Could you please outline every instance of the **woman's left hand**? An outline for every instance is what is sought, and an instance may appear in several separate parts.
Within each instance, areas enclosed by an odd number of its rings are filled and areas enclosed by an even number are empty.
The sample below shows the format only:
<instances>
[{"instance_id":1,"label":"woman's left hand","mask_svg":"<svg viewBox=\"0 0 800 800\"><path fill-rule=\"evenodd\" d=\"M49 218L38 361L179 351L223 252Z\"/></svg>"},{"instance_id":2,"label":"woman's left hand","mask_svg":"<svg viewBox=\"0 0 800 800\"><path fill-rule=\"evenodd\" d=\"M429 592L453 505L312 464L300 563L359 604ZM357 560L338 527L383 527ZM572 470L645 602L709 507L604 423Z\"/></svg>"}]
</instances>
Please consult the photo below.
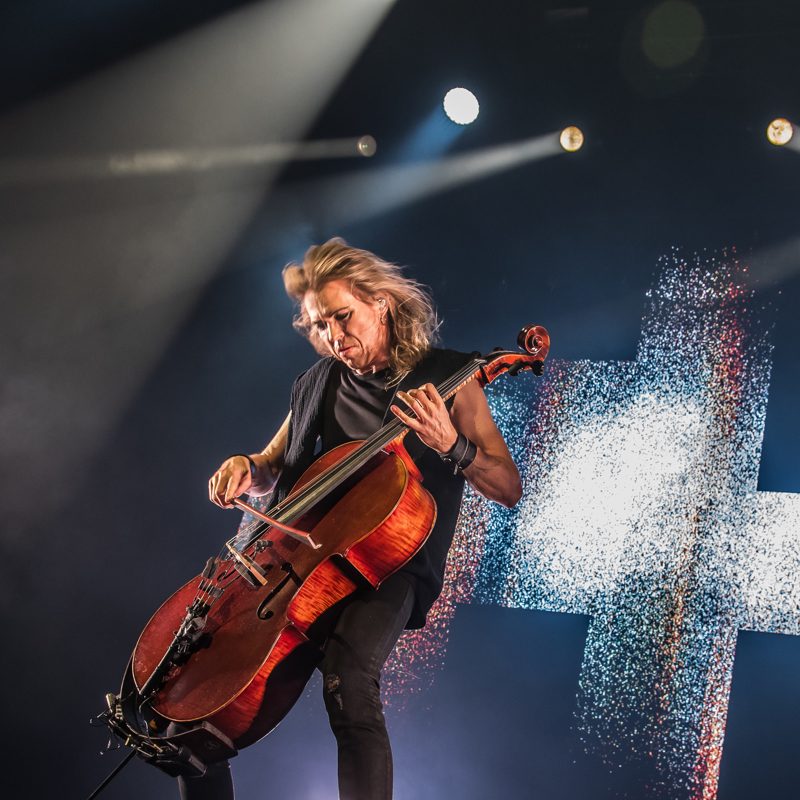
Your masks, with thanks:
<instances>
[{"instance_id":1,"label":"woman's left hand","mask_svg":"<svg viewBox=\"0 0 800 800\"><path fill-rule=\"evenodd\" d=\"M444 402L433 384L427 383L417 389L413 389L408 392L398 391L396 396L414 413L415 417L410 416L395 405L391 405L392 412L414 432L424 444L442 454L450 451L457 440L458 435Z\"/></svg>"}]
</instances>

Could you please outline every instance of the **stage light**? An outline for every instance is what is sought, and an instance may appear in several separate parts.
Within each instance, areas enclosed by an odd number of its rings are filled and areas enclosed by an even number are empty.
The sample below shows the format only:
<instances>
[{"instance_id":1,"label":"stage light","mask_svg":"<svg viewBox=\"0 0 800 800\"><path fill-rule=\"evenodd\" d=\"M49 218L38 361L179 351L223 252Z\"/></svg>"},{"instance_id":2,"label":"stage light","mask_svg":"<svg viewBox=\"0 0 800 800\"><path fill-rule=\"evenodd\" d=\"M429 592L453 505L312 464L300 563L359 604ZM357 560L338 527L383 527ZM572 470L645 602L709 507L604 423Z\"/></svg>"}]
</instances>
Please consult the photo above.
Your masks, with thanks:
<instances>
[{"instance_id":1,"label":"stage light","mask_svg":"<svg viewBox=\"0 0 800 800\"><path fill-rule=\"evenodd\" d=\"M585 138L583 133L577 126L568 126L562 130L559 138L559 142L564 151L572 153L578 151L583 146Z\"/></svg>"},{"instance_id":2,"label":"stage light","mask_svg":"<svg viewBox=\"0 0 800 800\"><path fill-rule=\"evenodd\" d=\"M781 146L788 144L792 138L794 132L793 127L790 121L784 118L775 118L769 125L766 132L768 140L774 145Z\"/></svg>"},{"instance_id":3,"label":"stage light","mask_svg":"<svg viewBox=\"0 0 800 800\"><path fill-rule=\"evenodd\" d=\"M462 87L458 87L448 91L444 98L443 105L445 112L450 119L457 124L462 125L472 124L479 114L479 104L477 99L471 91Z\"/></svg>"},{"instance_id":4,"label":"stage light","mask_svg":"<svg viewBox=\"0 0 800 800\"><path fill-rule=\"evenodd\" d=\"M357 144L357 150L359 154L364 157L371 157L376 154L377 145L376 140L371 135L366 135L359 138Z\"/></svg>"}]
</instances>

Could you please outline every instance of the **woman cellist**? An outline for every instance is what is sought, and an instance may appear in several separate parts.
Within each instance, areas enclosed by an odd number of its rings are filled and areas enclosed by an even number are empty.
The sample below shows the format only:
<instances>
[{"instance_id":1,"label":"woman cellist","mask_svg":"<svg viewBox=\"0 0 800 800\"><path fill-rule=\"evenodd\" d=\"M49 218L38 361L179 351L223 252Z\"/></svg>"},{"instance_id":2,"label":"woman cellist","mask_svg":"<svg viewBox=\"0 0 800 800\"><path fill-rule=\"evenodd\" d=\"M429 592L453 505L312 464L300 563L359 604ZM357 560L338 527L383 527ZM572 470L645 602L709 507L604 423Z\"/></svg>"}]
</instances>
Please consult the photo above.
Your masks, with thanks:
<instances>
[{"instance_id":1,"label":"woman cellist","mask_svg":"<svg viewBox=\"0 0 800 800\"><path fill-rule=\"evenodd\" d=\"M437 503L435 527L420 552L376 589L360 590L345 607L327 640L321 665L325 705L338 746L339 796L344 800L386 800L392 796L392 757L380 700L380 671L404 628L422 628L428 611L441 590L446 557L452 540L465 480L486 498L512 507L521 496L520 475L492 418L481 387L473 380L445 405L434 386L469 360L466 354L432 347L438 323L431 299L423 287L369 251L351 247L339 238L308 249L302 264L289 264L283 274L286 291L300 306L293 325L305 335L323 358L296 379L292 390L289 415L263 452L229 457L209 480L209 498L222 508L231 508L233 499L243 494L262 495L272 492L271 503L280 502L317 455L348 441L365 439L395 415L411 429L404 443L422 473L424 484ZM225 763L211 766L203 778L179 778L183 800L223 800L234 797L229 765Z\"/></svg>"}]
</instances>

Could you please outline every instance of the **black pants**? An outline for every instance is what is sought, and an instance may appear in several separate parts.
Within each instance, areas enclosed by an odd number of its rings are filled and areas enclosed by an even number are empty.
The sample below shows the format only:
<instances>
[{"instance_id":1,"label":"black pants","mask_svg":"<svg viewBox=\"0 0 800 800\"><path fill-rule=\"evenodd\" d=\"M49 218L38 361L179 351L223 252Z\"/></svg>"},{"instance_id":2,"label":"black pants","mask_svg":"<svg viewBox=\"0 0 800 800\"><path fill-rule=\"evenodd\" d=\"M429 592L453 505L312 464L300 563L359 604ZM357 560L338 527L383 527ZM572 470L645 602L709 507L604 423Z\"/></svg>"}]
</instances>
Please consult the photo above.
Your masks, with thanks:
<instances>
[{"instance_id":1,"label":"black pants","mask_svg":"<svg viewBox=\"0 0 800 800\"><path fill-rule=\"evenodd\" d=\"M332 730L338 741L339 800L390 800L392 793L392 756L380 699L380 675L382 667L409 619L414 599L413 587L400 575L396 574L383 583L378 590L365 592L351 602L342 613L326 646L324 657L319 667L323 677L324 700ZM225 762L212 766L202 778L179 778L181 800L232 800L234 795L229 765Z\"/></svg>"}]
</instances>

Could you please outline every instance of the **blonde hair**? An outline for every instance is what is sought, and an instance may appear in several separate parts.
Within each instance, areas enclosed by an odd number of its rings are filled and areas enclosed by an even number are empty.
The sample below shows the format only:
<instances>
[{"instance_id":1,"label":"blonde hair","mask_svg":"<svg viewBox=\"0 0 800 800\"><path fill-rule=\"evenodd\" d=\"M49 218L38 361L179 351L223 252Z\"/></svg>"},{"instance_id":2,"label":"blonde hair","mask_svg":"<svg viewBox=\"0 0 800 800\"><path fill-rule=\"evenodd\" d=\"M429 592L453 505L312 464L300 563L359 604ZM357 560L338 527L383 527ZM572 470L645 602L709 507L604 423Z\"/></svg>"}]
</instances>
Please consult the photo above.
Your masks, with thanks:
<instances>
[{"instance_id":1,"label":"blonde hair","mask_svg":"<svg viewBox=\"0 0 800 800\"><path fill-rule=\"evenodd\" d=\"M331 238L328 242L308 248L302 263L290 263L283 269L283 280L287 294L299 304L299 310L293 321L294 328L305 336L321 355L330 354L311 324L302 301L307 292L318 292L327 283L334 280L342 280L348 283L353 294L361 298L372 298L379 294L386 297L391 335L389 363L392 383L396 383L416 366L436 340L439 322L428 288L416 281L403 275L400 267L384 260L369 251L349 246L342 238Z\"/></svg>"}]
</instances>

